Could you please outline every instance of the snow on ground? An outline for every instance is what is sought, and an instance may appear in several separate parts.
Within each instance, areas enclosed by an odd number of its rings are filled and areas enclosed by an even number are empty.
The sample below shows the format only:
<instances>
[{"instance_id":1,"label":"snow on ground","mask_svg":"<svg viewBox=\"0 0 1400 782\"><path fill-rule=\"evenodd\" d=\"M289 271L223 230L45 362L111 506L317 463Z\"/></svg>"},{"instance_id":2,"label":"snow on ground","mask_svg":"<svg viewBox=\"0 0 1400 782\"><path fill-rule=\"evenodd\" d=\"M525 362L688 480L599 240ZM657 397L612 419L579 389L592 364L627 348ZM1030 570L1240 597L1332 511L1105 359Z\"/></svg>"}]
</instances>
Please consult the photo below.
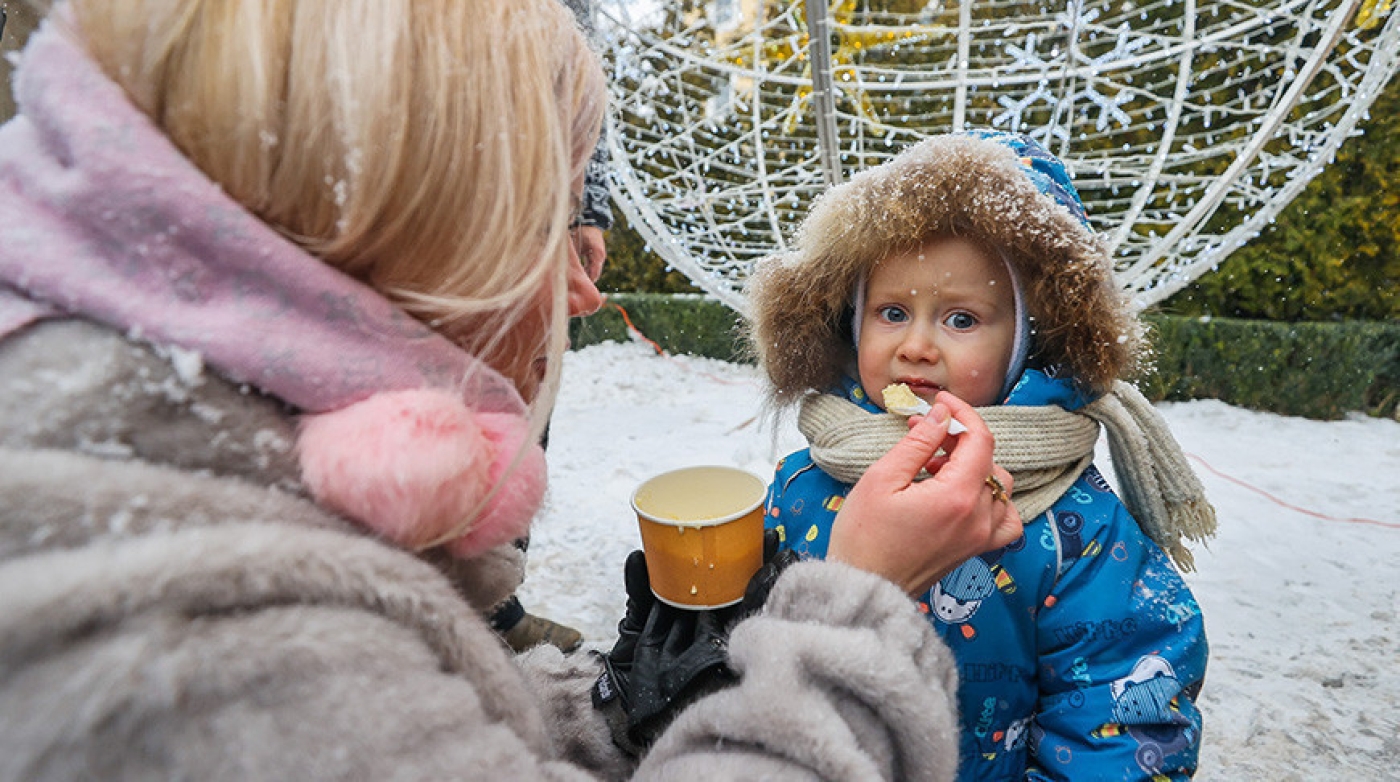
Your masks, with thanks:
<instances>
[{"instance_id":1,"label":"snow on ground","mask_svg":"<svg viewBox=\"0 0 1400 782\"><path fill-rule=\"evenodd\" d=\"M1160 405L1219 513L1220 533L1207 549L1197 549L1197 571L1186 576L1204 610L1212 654L1202 698L1206 721L1200 780L1400 779L1400 595L1400 423L1361 416L1333 423L1259 413L1210 400ZM569 353L550 437L550 495L546 511L536 523L522 598L528 610L571 624L583 631L591 646L610 647L624 602L620 570L627 553L641 544L628 500L635 486L652 475L681 466L710 463L739 466L767 479L777 458L803 445L790 420L775 427L759 407L762 383L752 367L687 356L658 356L646 345L605 343Z\"/></svg>"}]
</instances>

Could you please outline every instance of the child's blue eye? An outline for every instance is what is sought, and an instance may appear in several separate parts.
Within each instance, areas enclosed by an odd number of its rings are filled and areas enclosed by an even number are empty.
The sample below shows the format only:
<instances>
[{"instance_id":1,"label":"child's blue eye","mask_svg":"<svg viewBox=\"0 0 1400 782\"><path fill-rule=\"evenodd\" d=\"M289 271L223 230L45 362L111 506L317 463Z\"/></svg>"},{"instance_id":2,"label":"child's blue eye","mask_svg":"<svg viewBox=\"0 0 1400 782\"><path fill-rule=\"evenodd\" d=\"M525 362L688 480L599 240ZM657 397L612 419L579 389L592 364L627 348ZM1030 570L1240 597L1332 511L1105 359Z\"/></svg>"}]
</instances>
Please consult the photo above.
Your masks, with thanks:
<instances>
[{"instance_id":1,"label":"child's blue eye","mask_svg":"<svg viewBox=\"0 0 1400 782\"><path fill-rule=\"evenodd\" d=\"M891 305L882 307L878 311L880 317L884 320L891 323L904 323L908 318L907 314L902 308Z\"/></svg>"},{"instance_id":2,"label":"child's blue eye","mask_svg":"<svg viewBox=\"0 0 1400 782\"><path fill-rule=\"evenodd\" d=\"M970 329L977 325L977 319L969 313L963 312L958 312L949 315L944 321L946 325L956 330L965 330Z\"/></svg>"}]
</instances>

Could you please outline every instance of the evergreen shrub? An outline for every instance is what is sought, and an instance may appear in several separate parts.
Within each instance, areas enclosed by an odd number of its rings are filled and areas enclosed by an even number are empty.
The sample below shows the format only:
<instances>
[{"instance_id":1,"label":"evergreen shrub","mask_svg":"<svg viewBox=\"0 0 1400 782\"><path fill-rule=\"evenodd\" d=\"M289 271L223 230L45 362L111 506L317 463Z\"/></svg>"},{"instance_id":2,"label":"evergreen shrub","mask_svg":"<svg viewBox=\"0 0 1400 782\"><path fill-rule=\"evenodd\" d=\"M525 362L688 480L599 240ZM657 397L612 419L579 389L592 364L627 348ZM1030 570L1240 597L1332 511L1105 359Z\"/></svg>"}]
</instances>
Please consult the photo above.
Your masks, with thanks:
<instances>
[{"instance_id":1,"label":"evergreen shrub","mask_svg":"<svg viewBox=\"0 0 1400 782\"><path fill-rule=\"evenodd\" d=\"M687 354L740 362L747 360L740 337L740 316L716 299L699 294L608 293L606 302L598 313L584 319L575 319L571 324L570 338L574 348L605 341L625 342L632 339L623 316L624 311L639 332L669 353Z\"/></svg>"},{"instance_id":2,"label":"evergreen shrub","mask_svg":"<svg viewBox=\"0 0 1400 782\"><path fill-rule=\"evenodd\" d=\"M1400 318L1400 81L1398 77L1385 86L1361 127L1365 134L1346 140L1331 163L1279 215L1262 233L1225 259L1217 269L1200 277L1161 305L1163 311L1186 316L1198 315L1297 322L1385 321Z\"/></svg>"},{"instance_id":3,"label":"evergreen shrub","mask_svg":"<svg viewBox=\"0 0 1400 782\"><path fill-rule=\"evenodd\" d=\"M1252 409L1312 418L1335 419L1355 410L1394 418L1400 393L1400 322L1301 323L1148 315L1155 355L1154 370L1138 381L1141 389L1152 400L1182 400L1212 398Z\"/></svg>"}]
</instances>

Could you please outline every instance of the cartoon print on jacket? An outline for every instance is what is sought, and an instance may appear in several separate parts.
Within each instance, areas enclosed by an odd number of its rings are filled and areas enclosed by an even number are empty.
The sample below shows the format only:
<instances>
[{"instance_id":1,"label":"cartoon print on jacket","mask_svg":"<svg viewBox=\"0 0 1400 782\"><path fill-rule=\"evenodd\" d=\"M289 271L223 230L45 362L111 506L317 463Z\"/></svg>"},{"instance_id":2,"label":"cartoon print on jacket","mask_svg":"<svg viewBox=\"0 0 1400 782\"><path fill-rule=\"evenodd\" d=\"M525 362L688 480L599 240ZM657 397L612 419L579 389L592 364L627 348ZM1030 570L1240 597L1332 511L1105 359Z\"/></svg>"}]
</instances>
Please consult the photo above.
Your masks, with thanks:
<instances>
[{"instance_id":1,"label":"cartoon print on jacket","mask_svg":"<svg viewBox=\"0 0 1400 782\"><path fill-rule=\"evenodd\" d=\"M1184 748L1193 740L1194 731L1179 710L1177 697L1183 689L1170 663L1164 658L1154 655L1146 655L1139 659L1128 675L1113 682L1114 706L1113 713L1115 724L1140 744L1134 756L1142 770L1154 774L1160 771L1165 757ZM1186 730L1158 729L1159 725L1186 725Z\"/></svg>"},{"instance_id":2,"label":"cartoon print on jacket","mask_svg":"<svg viewBox=\"0 0 1400 782\"><path fill-rule=\"evenodd\" d=\"M981 557L974 557L964 563L934 586L930 592L929 603L932 609L932 616L941 622L952 625L963 624L962 635L969 640L976 636L975 628L967 624L983 601L995 592L991 569Z\"/></svg>"},{"instance_id":3,"label":"cartoon print on jacket","mask_svg":"<svg viewBox=\"0 0 1400 782\"><path fill-rule=\"evenodd\" d=\"M999 562L1004 552L1018 550L1025 544L1023 538L1002 550L991 552L969 559L934 585L928 593L927 605L931 616L938 621L948 625L958 625L961 636L968 641L974 640L978 634L971 620L984 600L990 597L998 590L1009 593L1016 589L1015 581Z\"/></svg>"}]
</instances>

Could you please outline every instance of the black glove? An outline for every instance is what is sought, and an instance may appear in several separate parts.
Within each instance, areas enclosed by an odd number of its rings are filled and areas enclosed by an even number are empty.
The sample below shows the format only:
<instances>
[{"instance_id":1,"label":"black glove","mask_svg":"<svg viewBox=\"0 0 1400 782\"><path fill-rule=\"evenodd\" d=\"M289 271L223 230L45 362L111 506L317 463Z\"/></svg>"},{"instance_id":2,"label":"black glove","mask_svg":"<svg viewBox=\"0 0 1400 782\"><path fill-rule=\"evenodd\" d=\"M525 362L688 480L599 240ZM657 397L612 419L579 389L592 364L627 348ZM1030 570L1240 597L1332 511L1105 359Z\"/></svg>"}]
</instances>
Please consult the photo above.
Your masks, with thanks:
<instances>
[{"instance_id":1,"label":"black glove","mask_svg":"<svg viewBox=\"0 0 1400 782\"><path fill-rule=\"evenodd\" d=\"M607 657L618 664L631 665L637 641L657 600L650 588L648 571L644 553L640 550L634 550L629 554L624 567L624 582L627 595L626 611L618 626L618 640Z\"/></svg>"},{"instance_id":2,"label":"black glove","mask_svg":"<svg viewBox=\"0 0 1400 782\"><path fill-rule=\"evenodd\" d=\"M750 581L744 599L734 606L710 610L680 609L658 600L652 595L643 552L635 551L629 555L624 573L628 597L627 612L618 625L619 637L612 651L601 659L605 670L593 687L594 706L605 713L616 744L639 757L676 715L698 698L732 685L738 678L727 666L727 646L729 631L739 620L759 611L782 570L797 558L790 550L778 554L776 532L765 533L765 563Z\"/></svg>"},{"instance_id":3,"label":"black glove","mask_svg":"<svg viewBox=\"0 0 1400 782\"><path fill-rule=\"evenodd\" d=\"M640 756L682 708L702 696L730 685L737 679L726 665L727 630L734 608L717 611L681 609L657 600L651 592L643 552L635 551L628 556L624 572L628 596L627 611L618 626L619 637L613 649L602 660L605 670L595 683L592 694L594 705L605 714L616 744L634 756Z\"/></svg>"}]
</instances>

